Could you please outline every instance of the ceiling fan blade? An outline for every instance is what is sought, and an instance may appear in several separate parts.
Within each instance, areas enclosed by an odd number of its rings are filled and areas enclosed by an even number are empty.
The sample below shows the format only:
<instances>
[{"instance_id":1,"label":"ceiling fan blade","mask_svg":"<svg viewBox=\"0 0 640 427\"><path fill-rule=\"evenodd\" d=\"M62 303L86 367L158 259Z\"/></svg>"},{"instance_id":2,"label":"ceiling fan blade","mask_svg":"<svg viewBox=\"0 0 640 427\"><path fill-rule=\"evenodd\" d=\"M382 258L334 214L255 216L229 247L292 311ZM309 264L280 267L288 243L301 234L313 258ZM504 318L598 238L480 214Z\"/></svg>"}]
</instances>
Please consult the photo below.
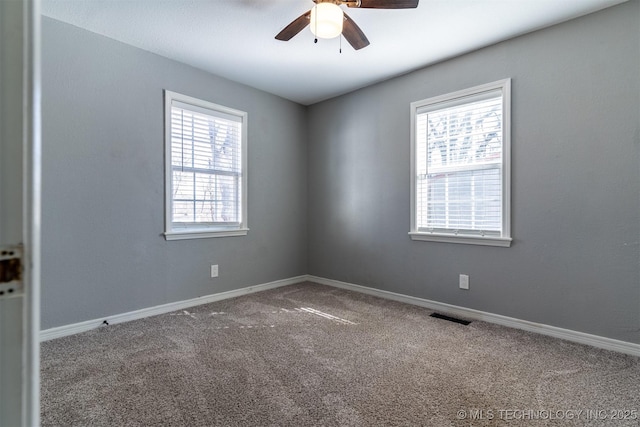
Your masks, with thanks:
<instances>
[{"instance_id":1,"label":"ceiling fan blade","mask_svg":"<svg viewBox=\"0 0 640 427\"><path fill-rule=\"evenodd\" d=\"M351 5L352 2L348 3L348 7L370 8L385 9L400 9L415 8L418 6L419 0L360 0L359 7L357 4Z\"/></svg>"},{"instance_id":2,"label":"ceiling fan blade","mask_svg":"<svg viewBox=\"0 0 640 427\"><path fill-rule=\"evenodd\" d=\"M361 49L371 44L363 32L353 20L345 13L344 14L345 21L343 24L343 29L342 34L355 50Z\"/></svg>"},{"instance_id":3,"label":"ceiling fan blade","mask_svg":"<svg viewBox=\"0 0 640 427\"><path fill-rule=\"evenodd\" d=\"M285 41L289 40L296 35L301 31L307 26L309 25L311 11L307 11L307 12L297 18L288 25L279 33L274 37L278 40Z\"/></svg>"}]
</instances>

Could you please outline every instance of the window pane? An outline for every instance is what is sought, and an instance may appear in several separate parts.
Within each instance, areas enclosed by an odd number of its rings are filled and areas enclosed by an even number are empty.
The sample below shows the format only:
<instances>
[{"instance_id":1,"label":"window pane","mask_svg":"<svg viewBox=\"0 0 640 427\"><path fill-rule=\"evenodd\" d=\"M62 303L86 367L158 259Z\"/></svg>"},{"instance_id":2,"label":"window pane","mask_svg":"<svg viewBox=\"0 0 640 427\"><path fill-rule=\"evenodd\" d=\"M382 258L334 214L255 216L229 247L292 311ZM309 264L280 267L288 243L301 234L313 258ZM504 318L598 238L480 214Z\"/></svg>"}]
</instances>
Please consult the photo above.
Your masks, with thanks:
<instances>
[{"instance_id":1,"label":"window pane","mask_svg":"<svg viewBox=\"0 0 640 427\"><path fill-rule=\"evenodd\" d=\"M194 167L203 169L220 170L239 173L241 165L240 157L241 123L233 121L191 112L184 109L172 108L172 164L177 166Z\"/></svg>"},{"instance_id":2,"label":"window pane","mask_svg":"<svg viewBox=\"0 0 640 427\"><path fill-rule=\"evenodd\" d=\"M194 174L190 172L182 172L179 170L173 170L173 200L193 200L194 182Z\"/></svg>"},{"instance_id":3,"label":"window pane","mask_svg":"<svg viewBox=\"0 0 640 427\"><path fill-rule=\"evenodd\" d=\"M422 129L426 134L428 154L427 167L432 171L448 167L489 164L501 162L502 146L501 132L502 108L502 97L492 99L422 114L420 122Z\"/></svg>"},{"instance_id":4,"label":"window pane","mask_svg":"<svg viewBox=\"0 0 640 427\"><path fill-rule=\"evenodd\" d=\"M497 231L501 230L501 182L499 169L487 169L485 170L429 175L423 188L424 193L418 214L419 227L443 229Z\"/></svg>"},{"instance_id":5,"label":"window pane","mask_svg":"<svg viewBox=\"0 0 640 427\"><path fill-rule=\"evenodd\" d=\"M197 107L192 111L186 108L180 102L179 107L172 107L171 131L171 162L173 169L172 195L173 199L173 221L178 222L217 223L237 224L241 222L240 195L242 137L242 121L232 120L227 113L218 118L214 110L211 115L203 114L204 109Z\"/></svg>"},{"instance_id":6,"label":"window pane","mask_svg":"<svg viewBox=\"0 0 640 427\"><path fill-rule=\"evenodd\" d=\"M193 214L194 210L194 206L193 202L174 201L173 206L172 221L178 223L189 223L194 222L194 218Z\"/></svg>"},{"instance_id":7,"label":"window pane","mask_svg":"<svg viewBox=\"0 0 640 427\"><path fill-rule=\"evenodd\" d=\"M196 211L195 216L197 222L235 223L239 222L239 207L237 201L238 178L233 176L196 174L196 180L197 196L195 206Z\"/></svg>"},{"instance_id":8,"label":"window pane","mask_svg":"<svg viewBox=\"0 0 640 427\"><path fill-rule=\"evenodd\" d=\"M502 116L503 102L501 92L491 96L484 96L468 102L448 102L445 108L424 108L416 113L415 145L416 167L416 225L417 229L445 232L501 233L502 229L502 173L503 143Z\"/></svg>"}]
</instances>

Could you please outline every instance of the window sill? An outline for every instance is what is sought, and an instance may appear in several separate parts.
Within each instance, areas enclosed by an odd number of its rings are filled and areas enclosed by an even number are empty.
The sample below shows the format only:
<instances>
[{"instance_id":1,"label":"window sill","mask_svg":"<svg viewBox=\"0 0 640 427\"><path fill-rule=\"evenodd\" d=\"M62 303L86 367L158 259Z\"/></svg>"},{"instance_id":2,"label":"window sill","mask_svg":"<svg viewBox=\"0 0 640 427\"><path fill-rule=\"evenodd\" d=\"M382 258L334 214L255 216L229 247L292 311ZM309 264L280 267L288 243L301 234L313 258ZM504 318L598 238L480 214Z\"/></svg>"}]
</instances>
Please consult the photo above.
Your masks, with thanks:
<instances>
[{"instance_id":1,"label":"window sill","mask_svg":"<svg viewBox=\"0 0 640 427\"><path fill-rule=\"evenodd\" d=\"M211 238L242 236L247 235L249 228L242 228L244 229L220 230L193 230L177 231L165 232L164 236L167 241L192 239Z\"/></svg>"},{"instance_id":2,"label":"window sill","mask_svg":"<svg viewBox=\"0 0 640 427\"><path fill-rule=\"evenodd\" d=\"M440 233L410 232L409 233L412 240L421 241L426 241L441 242L461 244L480 245L502 247L511 247L512 238L484 236L462 235L452 235Z\"/></svg>"}]
</instances>

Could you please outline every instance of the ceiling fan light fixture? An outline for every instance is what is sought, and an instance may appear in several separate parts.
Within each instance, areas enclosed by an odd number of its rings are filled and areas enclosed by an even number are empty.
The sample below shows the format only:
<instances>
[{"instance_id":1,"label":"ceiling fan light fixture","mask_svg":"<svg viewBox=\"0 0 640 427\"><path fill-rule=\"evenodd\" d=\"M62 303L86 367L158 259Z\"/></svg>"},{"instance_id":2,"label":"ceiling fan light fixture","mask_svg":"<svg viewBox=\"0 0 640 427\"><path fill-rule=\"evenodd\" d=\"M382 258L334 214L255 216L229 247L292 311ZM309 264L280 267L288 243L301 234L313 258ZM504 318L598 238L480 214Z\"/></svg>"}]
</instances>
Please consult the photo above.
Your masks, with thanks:
<instances>
[{"instance_id":1,"label":"ceiling fan light fixture","mask_svg":"<svg viewBox=\"0 0 640 427\"><path fill-rule=\"evenodd\" d=\"M316 37L326 39L337 37L342 33L344 18L344 14L342 10L337 4L324 2L317 4L312 8L310 18L310 27L311 31Z\"/></svg>"}]
</instances>

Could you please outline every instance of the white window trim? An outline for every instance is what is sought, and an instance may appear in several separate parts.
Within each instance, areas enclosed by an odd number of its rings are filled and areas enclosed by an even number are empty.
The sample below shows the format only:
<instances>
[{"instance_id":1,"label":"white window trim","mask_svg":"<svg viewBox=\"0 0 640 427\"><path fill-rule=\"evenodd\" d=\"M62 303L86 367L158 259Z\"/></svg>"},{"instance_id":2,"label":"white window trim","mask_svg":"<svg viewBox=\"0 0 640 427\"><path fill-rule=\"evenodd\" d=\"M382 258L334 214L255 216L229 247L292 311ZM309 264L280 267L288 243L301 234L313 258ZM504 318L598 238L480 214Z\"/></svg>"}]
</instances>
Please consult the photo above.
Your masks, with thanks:
<instances>
[{"instance_id":1,"label":"white window trim","mask_svg":"<svg viewBox=\"0 0 640 427\"><path fill-rule=\"evenodd\" d=\"M410 195L411 205L410 230L409 235L412 240L505 247L510 247L512 241L511 234L511 105L511 78L498 81L411 103L410 107L411 135L411 168ZM498 236L486 236L467 234L455 234L419 231L417 227L416 210L416 177L417 163L416 152L417 146L416 117L418 109L427 106L450 101L461 98L475 96L483 92L499 90L503 93L503 123L502 178L503 194L502 217L502 234Z\"/></svg>"},{"instance_id":2,"label":"white window trim","mask_svg":"<svg viewBox=\"0 0 640 427\"><path fill-rule=\"evenodd\" d=\"M165 146L165 231L163 235L167 241L191 239L242 236L247 234L249 230L247 223L247 180L247 133L248 125L247 121L248 113L170 91L164 90L165 128L164 142ZM200 226L196 225L175 227L172 223L172 181L173 177L171 161L171 108L174 101L239 117L242 123L241 148L241 165L242 169L241 190L241 223L237 226Z\"/></svg>"}]
</instances>

